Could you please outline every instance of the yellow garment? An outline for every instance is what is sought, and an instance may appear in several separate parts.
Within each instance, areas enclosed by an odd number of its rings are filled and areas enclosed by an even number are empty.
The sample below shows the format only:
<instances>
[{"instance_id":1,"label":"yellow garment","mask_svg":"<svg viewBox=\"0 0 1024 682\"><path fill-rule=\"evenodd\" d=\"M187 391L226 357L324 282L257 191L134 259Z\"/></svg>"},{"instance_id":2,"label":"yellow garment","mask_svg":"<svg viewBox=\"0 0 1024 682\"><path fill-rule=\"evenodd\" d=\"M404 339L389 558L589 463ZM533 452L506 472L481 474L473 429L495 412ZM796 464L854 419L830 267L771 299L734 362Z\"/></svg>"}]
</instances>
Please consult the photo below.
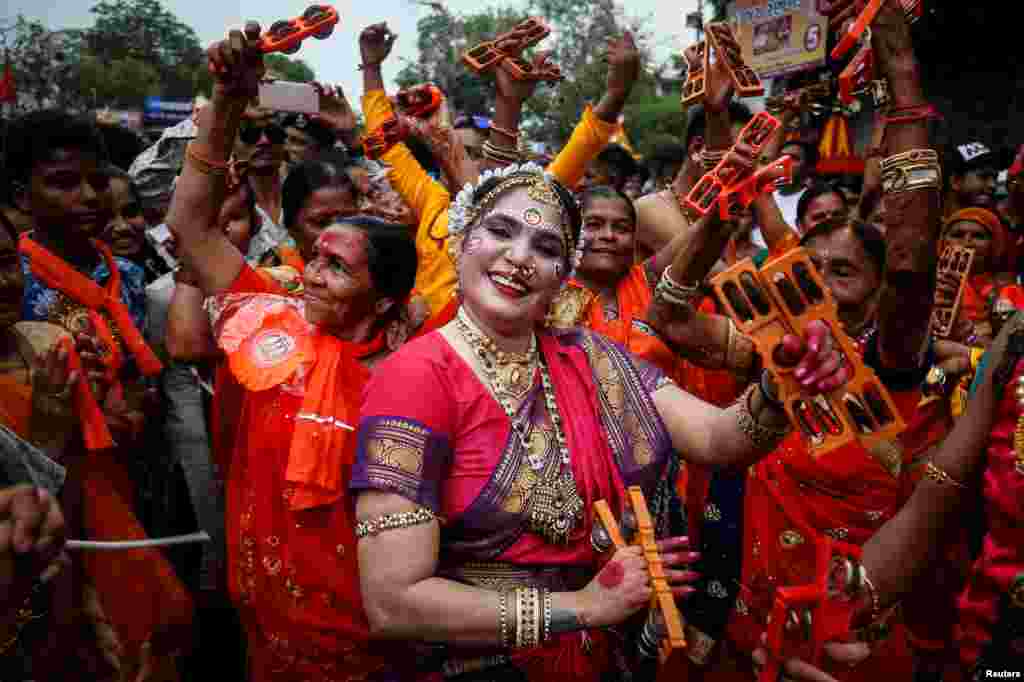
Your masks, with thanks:
<instances>
[{"instance_id":1,"label":"yellow garment","mask_svg":"<svg viewBox=\"0 0 1024 682\"><path fill-rule=\"evenodd\" d=\"M418 259L418 267L415 288L428 302L432 316L442 310L454 294L457 277L454 266L447 252L448 226L448 213L451 197L447 190L424 171L404 144L397 144L380 159L389 166L388 177L393 188L402 196L419 220L415 237ZM607 144L617 125L600 120L588 106L569 141L547 169L567 187L573 188L583 177L587 166ZM365 93L362 101L367 130L375 130L392 112L391 103L382 89Z\"/></svg>"}]
</instances>

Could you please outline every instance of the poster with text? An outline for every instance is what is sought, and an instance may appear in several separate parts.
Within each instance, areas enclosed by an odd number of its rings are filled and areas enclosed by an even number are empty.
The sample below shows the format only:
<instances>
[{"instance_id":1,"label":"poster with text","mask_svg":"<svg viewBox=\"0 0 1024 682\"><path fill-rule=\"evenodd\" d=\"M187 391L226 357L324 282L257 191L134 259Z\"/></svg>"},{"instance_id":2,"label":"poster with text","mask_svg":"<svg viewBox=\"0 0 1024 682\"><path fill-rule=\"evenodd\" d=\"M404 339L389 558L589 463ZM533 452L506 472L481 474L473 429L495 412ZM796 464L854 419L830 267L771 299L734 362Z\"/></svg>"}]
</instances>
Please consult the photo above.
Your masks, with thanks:
<instances>
[{"instance_id":1,"label":"poster with text","mask_svg":"<svg viewBox=\"0 0 1024 682\"><path fill-rule=\"evenodd\" d=\"M735 0L730 4L729 18L748 65L755 70L762 79L772 78L822 66L826 59L827 18L817 12L815 0Z\"/></svg>"}]
</instances>

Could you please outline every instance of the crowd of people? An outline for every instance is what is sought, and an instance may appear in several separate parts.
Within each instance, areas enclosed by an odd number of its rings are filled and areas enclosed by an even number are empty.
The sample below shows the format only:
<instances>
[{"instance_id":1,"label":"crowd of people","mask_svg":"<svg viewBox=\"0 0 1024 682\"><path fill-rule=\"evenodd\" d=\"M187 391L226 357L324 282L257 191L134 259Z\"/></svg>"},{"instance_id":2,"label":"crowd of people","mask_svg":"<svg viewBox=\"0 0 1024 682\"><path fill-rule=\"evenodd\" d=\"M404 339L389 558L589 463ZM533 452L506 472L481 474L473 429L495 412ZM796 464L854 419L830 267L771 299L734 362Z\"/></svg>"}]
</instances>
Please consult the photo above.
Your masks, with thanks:
<instances>
[{"instance_id":1,"label":"crowd of people","mask_svg":"<svg viewBox=\"0 0 1024 682\"><path fill-rule=\"evenodd\" d=\"M397 117L409 134L367 159L357 132L358 118L340 89L319 85L320 114L285 114L260 108L255 93L267 75L254 23L208 48L213 94L144 151L87 118L51 109L6 122L0 248L0 678L15 680L432 680L744 680L777 663L783 680L969 680L1020 674L1024 660L1024 322L1019 264L1024 203L1024 150L1009 170L1006 197L997 200L997 177L1012 161L975 140L937 150L906 18L898 0L887 0L871 28L877 76L889 93L861 176L831 182L816 171L817 149L800 130L801 97L786 97L773 113L782 123L758 154L736 137L754 114L736 95L724 61L711 64L702 104L688 111L686 137L642 160L612 140L642 66L630 33L608 43L606 89L554 157L527 151L519 120L537 85L500 63L493 71L494 111L409 117L386 90L384 74L396 36L381 22L360 32L363 127L371 133ZM802 248L838 311L782 336L768 359L708 283L716 275L748 260L757 267ZM849 583L821 598L845 599L851 626L836 639L782 651L768 636L779 590L819 581L821 548L835 545L854 555ZM906 427L892 440L854 438L822 455L812 422L828 427L819 396L838 392L863 365L885 389ZM723 158L748 174L784 155L792 159L792 175L729 219L689 209L684 197ZM652 576L649 546L612 547L594 506L604 500L629 536L639 531L627 499L630 487L643 490L662 567ZM651 596L657 578L664 578L685 621L686 648L664 661L658 654L665 627ZM939 254L950 244L973 250L965 281L938 271ZM788 415L779 370L791 375L809 415ZM949 334L936 333L933 307L959 310ZM783 627L817 637L811 611Z\"/></svg>"}]
</instances>

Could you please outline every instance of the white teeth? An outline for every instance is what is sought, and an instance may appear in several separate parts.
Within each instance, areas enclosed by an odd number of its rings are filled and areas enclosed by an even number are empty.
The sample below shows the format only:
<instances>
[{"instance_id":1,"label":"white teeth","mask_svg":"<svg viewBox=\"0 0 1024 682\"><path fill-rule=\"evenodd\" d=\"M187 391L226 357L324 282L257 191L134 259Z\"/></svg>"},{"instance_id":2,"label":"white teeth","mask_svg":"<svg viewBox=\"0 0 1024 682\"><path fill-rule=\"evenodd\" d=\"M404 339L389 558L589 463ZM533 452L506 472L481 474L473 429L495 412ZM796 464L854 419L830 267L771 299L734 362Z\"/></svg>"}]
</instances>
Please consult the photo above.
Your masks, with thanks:
<instances>
[{"instance_id":1,"label":"white teeth","mask_svg":"<svg viewBox=\"0 0 1024 682\"><path fill-rule=\"evenodd\" d=\"M499 274L495 274L491 276L494 281L502 285L516 290L522 293L526 293L528 290L517 282Z\"/></svg>"}]
</instances>

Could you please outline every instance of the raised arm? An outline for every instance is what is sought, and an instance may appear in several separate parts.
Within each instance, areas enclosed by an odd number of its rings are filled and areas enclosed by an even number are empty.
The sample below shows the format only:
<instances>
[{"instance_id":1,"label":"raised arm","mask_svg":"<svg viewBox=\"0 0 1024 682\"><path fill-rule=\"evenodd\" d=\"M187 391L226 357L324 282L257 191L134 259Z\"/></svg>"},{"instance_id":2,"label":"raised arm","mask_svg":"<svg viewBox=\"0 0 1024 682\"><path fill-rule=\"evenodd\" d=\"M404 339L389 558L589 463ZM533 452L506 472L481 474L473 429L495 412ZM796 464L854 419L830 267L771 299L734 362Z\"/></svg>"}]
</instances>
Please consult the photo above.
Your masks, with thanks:
<instances>
[{"instance_id":1,"label":"raised arm","mask_svg":"<svg viewBox=\"0 0 1024 682\"><path fill-rule=\"evenodd\" d=\"M969 403L965 417L957 420L953 430L931 457L932 471L944 472L952 481L941 481L926 475L916 486L910 498L893 519L886 523L863 547L862 562L883 606L897 601L912 590L916 578L934 564L951 535L948 529L959 527L965 505L977 504L979 475L985 461L985 449L995 421L1001 383L1009 380L1013 367L1004 367L1008 341L1014 332L1019 336L1024 328L1024 317L1019 315L1006 324L988 352L983 378Z\"/></svg>"},{"instance_id":2,"label":"raised arm","mask_svg":"<svg viewBox=\"0 0 1024 682\"><path fill-rule=\"evenodd\" d=\"M388 178L392 186L416 215L418 222L431 221L446 208L450 201L450 196L443 186L428 175L404 144L397 144L385 153L381 160L389 166ZM361 32L359 42L361 51L364 92L362 104L368 130L376 129L393 111L384 89L382 65L390 54L396 35L390 32L385 22L369 26Z\"/></svg>"},{"instance_id":3,"label":"raised arm","mask_svg":"<svg viewBox=\"0 0 1024 682\"><path fill-rule=\"evenodd\" d=\"M218 215L225 191L226 169L241 118L248 101L257 94L259 80L264 72L262 55L255 46L260 34L260 25L251 22L246 25L245 32L231 31L227 40L214 44L207 52L211 70L216 77L211 101L200 111L197 137L186 152L185 163L176 187L167 218L167 224L174 233L182 259L194 272L201 289L208 294L221 292L230 286L244 265L244 257L217 226Z\"/></svg>"},{"instance_id":4,"label":"raised arm","mask_svg":"<svg viewBox=\"0 0 1024 682\"><path fill-rule=\"evenodd\" d=\"M937 242L939 230L941 177L934 187L909 191L884 191L883 201L886 230L886 282L879 302L881 361L887 368L914 367L920 365L932 307ZM926 105L920 84L918 63L914 54L909 29L898 1L889 0L882 8L872 27L872 43L878 65L889 82L892 110ZM888 159L905 152L931 149L926 118L917 121L888 125L885 132L885 151Z\"/></svg>"},{"instance_id":5,"label":"raised arm","mask_svg":"<svg viewBox=\"0 0 1024 682\"><path fill-rule=\"evenodd\" d=\"M696 464L718 468L742 468L750 465L773 450L789 430L788 418L776 396L770 377L765 373L760 384L752 385L736 404L726 409L721 409L700 400L672 384L667 384L654 393L655 405L665 423L674 447L686 460ZM841 386L849 376L847 368L842 367L827 326L822 321L814 321L808 327L805 338L786 336L778 354L780 362L796 366L795 372L806 390L813 393L825 393Z\"/></svg>"},{"instance_id":6,"label":"raised arm","mask_svg":"<svg viewBox=\"0 0 1024 682\"><path fill-rule=\"evenodd\" d=\"M547 169L566 186L572 188L576 186L584 176L588 165L606 146L614 133L624 106L639 74L640 64L640 55L631 34L627 31L620 39L609 41L607 57L609 68L607 76L605 94L592 110L585 111L583 117L567 143Z\"/></svg>"}]
</instances>

